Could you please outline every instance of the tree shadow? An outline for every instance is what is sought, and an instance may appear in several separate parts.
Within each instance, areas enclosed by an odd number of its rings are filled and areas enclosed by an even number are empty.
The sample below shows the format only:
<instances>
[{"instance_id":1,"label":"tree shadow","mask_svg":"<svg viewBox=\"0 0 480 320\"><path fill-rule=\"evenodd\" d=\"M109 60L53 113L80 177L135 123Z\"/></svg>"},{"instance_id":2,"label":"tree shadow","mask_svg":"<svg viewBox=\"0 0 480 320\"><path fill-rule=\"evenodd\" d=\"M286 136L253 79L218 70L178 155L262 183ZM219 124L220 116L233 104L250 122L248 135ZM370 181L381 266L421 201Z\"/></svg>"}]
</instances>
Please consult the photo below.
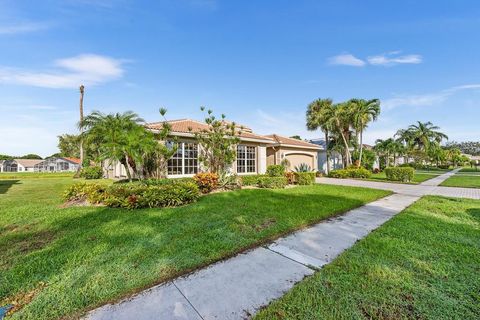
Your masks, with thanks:
<instances>
[{"instance_id":1,"label":"tree shadow","mask_svg":"<svg viewBox=\"0 0 480 320\"><path fill-rule=\"evenodd\" d=\"M22 182L18 182L21 180L0 180L0 194L5 194L9 190L12 185L16 184L20 184Z\"/></svg>"}]
</instances>

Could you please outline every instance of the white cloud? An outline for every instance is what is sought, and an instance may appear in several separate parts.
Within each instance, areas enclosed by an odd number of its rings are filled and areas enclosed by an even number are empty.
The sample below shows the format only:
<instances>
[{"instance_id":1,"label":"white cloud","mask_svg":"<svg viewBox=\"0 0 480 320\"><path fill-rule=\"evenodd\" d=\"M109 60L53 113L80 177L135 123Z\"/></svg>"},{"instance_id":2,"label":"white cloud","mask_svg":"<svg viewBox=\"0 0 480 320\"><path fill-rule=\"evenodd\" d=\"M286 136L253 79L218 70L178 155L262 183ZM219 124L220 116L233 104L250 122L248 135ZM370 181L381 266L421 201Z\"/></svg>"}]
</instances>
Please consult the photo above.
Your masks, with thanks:
<instances>
[{"instance_id":1,"label":"white cloud","mask_svg":"<svg viewBox=\"0 0 480 320\"><path fill-rule=\"evenodd\" d=\"M331 57L328 59L328 63L332 65L343 65L359 67L365 66L367 63L371 65L378 66L390 66L400 64L420 64L423 60L422 56L417 54L399 55L402 52L398 51L392 51L387 53L378 55L370 56L365 60L358 58L351 54L346 53Z\"/></svg>"},{"instance_id":2,"label":"white cloud","mask_svg":"<svg viewBox=\"0 0 480 320\"><path fill-rule=\"evenodd\" d=\"M339 54L341 55L334 56L329 58L329 64L334 65L343 65L361 67L365 65L365 61L362 60L356 57L351 54Z\"/></svg>"},{"instance_id":3,"label":"white cloud","mask_svg":"<svg viewBox=\"0 0 480 320\"><path fill-rule=\"evenodd\" d=\"M384 54L378 55L368 57L367 60L369 64L373 65L390 66L400 64L418 64L422 62L422 55L414 54L399 56L399 51L395 51Z\"/></svg>"},{"instance_id":4,"label":"white cloud","mask_svg":"<svg viewBox=\"0 0 480 320\"><path fill-rule=\"evenodd\" d=\"M91 86L114 80L122 77L124 73L122 66L125 61L99 55L89 54L83 54L74 57L56 60L55 63L56 69L47 71L31 71L13 68L0 67L0 82L7 84L14 84L34 86L48 88L75 88L82 84Z\"/></svg>"},{"instance_id":5,"label":"white cloud","mask_svg":"<svg viewBox=\"0 0 480 320\"><path fill-rule=\"evenodd\" d=\"M418 95L407 95L399 96L388 99L382 100L382 107L386 109L391 109L402 106L430 106L439 104L443 102L452 95L460 91L465 90L480 89L480 84L467 84L469 85L464 85L452 87L435 93L424 94Z\"/></svg>"},{"instance_id":6,"label":"white cloud","mask_svg":"<svg viewBox=\"0 0 480 320\"><path fill-rule=\"evenodd\" d=\"M9 35L26 33L35 32L43 30L48 29L50 25L46 23L25 22L23 23L12 24L6 25L0 25L0 35Z\"/></svg>"}]
</instances>

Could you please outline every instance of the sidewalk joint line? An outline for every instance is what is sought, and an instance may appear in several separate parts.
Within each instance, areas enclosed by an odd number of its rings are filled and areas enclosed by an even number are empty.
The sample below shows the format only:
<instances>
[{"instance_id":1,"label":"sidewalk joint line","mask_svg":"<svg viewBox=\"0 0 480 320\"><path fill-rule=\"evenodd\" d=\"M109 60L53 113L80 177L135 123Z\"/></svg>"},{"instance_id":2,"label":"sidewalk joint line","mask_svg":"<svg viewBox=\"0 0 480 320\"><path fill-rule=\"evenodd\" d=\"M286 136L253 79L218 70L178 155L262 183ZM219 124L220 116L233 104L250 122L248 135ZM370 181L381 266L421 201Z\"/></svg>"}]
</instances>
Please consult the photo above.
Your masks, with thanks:
<instances>
[{"instance_id":1,"label":"sidewalk joint line","mask_svg":"<svg viewBox=\"0 0 480 320\"><path fill-rule=\"evenodd\" d=\"M202 320L205 320L198 310L195 307L190 301L178 287L175 282L176 281L172 281L172 283L179 292L185 299L188 303L198 315Z\"/></svg>"}]
</instances>

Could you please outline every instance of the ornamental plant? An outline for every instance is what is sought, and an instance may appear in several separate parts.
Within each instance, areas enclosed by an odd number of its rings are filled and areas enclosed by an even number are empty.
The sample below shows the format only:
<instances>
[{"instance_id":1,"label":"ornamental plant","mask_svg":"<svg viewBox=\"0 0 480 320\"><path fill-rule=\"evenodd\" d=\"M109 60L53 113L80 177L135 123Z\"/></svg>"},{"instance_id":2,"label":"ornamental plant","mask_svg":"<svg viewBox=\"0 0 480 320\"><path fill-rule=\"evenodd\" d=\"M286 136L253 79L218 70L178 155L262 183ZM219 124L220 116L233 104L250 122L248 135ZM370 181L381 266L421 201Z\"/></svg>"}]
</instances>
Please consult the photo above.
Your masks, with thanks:
<instances>
[{"instance_id":1,"label":"ornamental plant","mask_svg":"<svg viewBox=\"0 0 480 320\"><path fill-rule=\"evenodd\" d=\"M219 176L215 173L197 173L193 178L202 193L208 193L217 188L219 179Z\"/></svg>"},{"instance_id":2,"label":"ornamental plant","mask_svg":"<svg viewBox=\"0 0 480 320\"><path fill-rule=\"evenodd\" d=\"M388 167L384 170L388 181L389 180L394 181L408 182L412 180L414 176L414 169L410 167Z\"/></svg>"}]
</instances>

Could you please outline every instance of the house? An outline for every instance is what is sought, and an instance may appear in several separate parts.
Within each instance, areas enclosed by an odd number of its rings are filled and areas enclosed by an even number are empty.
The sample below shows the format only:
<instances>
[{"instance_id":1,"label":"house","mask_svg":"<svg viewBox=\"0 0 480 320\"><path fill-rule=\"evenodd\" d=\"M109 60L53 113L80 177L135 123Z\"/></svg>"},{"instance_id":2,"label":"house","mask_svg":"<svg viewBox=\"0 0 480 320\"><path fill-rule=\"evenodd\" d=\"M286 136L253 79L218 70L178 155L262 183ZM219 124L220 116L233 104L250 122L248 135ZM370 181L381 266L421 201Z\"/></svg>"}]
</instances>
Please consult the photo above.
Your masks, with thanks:
<instances>
[{"instance_id":1,"label":"house","mask_svg":"<svg viewBox=\"0 0 480 320\"><path fill-rule=\"evenodd\" d=\"M269 144L267 148L267 165L280 164L284 163L288 164L287 170L293 171L301 164L307 164L313 171L317 171L318 165L318 156L321 148L317 145L306 141L282 136L275 134L265 136L273 140L273 143Z\"/></svg>"},{"instance_id":2,"label":"house","mask_svg":"<svg viewBox=\"0 0 480 320\"><path fill-rule=\"evenodd\" d=\"M268 164L280 163L282 156L286 157L292 164L297 165L303 160L312 167L312 170L316 170L316 154L318 147L314 145L297 140L292 142L287 138L276 135L265 136L255 133L249 128L245 126L237 126L240 132L239 137L240 142L237 146L237 157L229 169L233 173L240 175L264 174ZM199 145L195 139L195 133L210 129L206 123L190 119L181 119L177 120L168 121L171 127L171 131L170 136L177 139L179 143L179 148L172 158L168 160L167 171L167 177L171 178L180 177L190 177L201 171L201 166L198 158L199 152ZM112 163L104 163L107 178L126 178L126 168L118 162ZM153 132L158 132L162 129L164 122L148 123L146 127ZM279 137L279 141L274 137ZM270 156L270 160L266 159Z\"/></svg>"},{"instance_id":3,"label":"house","mask_svg":"<svg viewBox=\"0 0 480 320\"><path fill-rule=\"evenodd\" d=\"M73 172L77 171L80 165L80 159L76 158L66 157L53 157L44 160L34 165L34 172Z\"/></svg>"},{"instance_id":4,"label":"house","mask_svg":"<svg viewBox=\"0 0 480 320\"><path fill-rule=\"evenodd\" d=\"M327 168L327 157L326 144L325 139L321 138L313 139L309 142L316 145L320 148L318 149L317 164L318 170L326 174ZM330 170L343 169L343 158L341 154L335 151L331 151L329 154Z\"/></svg>"},{"instance_id":5,"label":"house","mask_svg":"<svg viewBox=\"0 0 480 320\"><path fill-rule=\"evenodd\" d=\"M1 163L0 168L0 172L34 172L34 166L39 163L43 161L44 160L32 159L13 159L11 160L5 160Z\"/></svg>"}]
</instances>

